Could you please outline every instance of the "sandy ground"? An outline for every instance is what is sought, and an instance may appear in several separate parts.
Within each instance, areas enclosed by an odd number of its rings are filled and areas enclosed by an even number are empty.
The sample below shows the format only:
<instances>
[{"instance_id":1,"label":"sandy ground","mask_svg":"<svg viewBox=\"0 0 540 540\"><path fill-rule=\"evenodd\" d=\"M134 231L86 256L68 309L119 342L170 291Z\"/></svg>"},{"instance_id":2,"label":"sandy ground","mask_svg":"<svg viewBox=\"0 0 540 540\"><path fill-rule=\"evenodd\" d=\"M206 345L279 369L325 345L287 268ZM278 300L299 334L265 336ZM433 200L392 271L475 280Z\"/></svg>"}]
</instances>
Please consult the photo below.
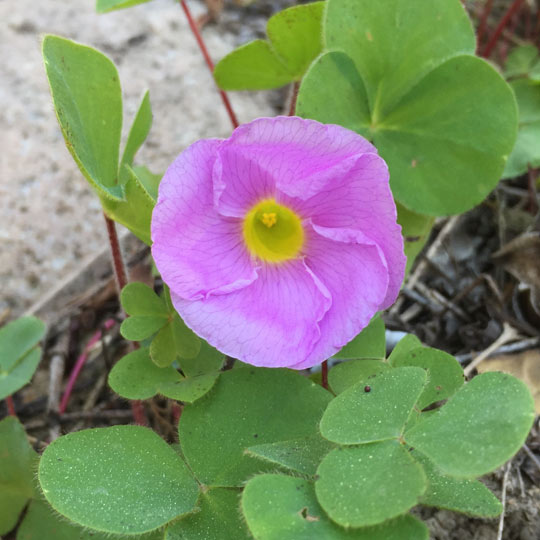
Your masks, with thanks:
<instances>
[{"instance_id":1,"label":"sandy ground","mask_svg":"<svg viewBox=\"0 0 540 540\"><path fill-rule=\"evenodd\" d=\"M94 46L109 55L117 64L124 93L125 131L130 124L144 90L149 88L154 114L154 123L149 139L136 160L157 172L162 171L185 146L202 137L228 136L231 127L180 7L174 0L158 0L133 8L104 15L94 13L94 0L0 0L0 191L0 318L16 316L103 247L106 241L104 226L99 204L66 150L53 110L40 50L42 35L49 33L58 34ZM205 27L204 35L213 59L218 60L238 44L252 37L243 24L242 15L235 14L236 22ZM230 97L241 123L260 116L277 114L270 93L238 93ZM201 14L206 10L202 3L190 1L194 14Z\"/></svg>"}]
</instances>

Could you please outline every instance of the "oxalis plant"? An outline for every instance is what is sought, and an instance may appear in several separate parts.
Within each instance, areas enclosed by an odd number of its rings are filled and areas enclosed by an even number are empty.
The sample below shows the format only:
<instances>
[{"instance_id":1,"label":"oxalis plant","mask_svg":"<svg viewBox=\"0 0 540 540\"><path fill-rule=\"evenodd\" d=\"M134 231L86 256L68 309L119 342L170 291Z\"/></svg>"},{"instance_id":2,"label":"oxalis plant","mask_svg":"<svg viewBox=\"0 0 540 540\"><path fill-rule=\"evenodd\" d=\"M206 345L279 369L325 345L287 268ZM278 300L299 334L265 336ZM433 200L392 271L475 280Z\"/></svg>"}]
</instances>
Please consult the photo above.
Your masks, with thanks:
<instances>
[{"instance_id":1,"label":"oxalis plant","mask_svg":"<svg viewBox=\"0 0 540 540\"><path fill-rule=\"evenodd\" d=\"M268 38L243 45L216 64L215 79L222 90L268 89L292 83L298 96L290 117L262 118L236 128L228 138L200 140L183 151L163 176L133 162L152 125L150 97L145 93L120 153L123 113L119 77L113 62L94 49L57 36L45 36L42 51L55 109L69 151L101 201L111 239L122 307L127 315L120 332L135 348L115 364L107 378L113 391L132 402L137 424L145 424L139 402L159 394L179 403L178 444L169 444L144 425L123 425L79 431L59 437L38 458L28 444L23 428L13 417L2 421L0 484L10 487L0 495L0 533L10 531L30 502L16 538L47 538L244 539L306 539L427 540L428 528L409 511L422 504L480 517L495 517L502 511L501 503L478 478L500 467L522 447L534 419L533 399L523 383L504 373L486 373L466 382L460 364L448 353L424 346L414 335L406 335L386 357L385 327L379 313L394 303L405 275L426 240L435 217L463 212L483 200L502 176L517 137L518 111L513 91L493 66L474 55L475 35L460 0L329 0L286 9L268 20ZM36 319L22 319L0 330L1 398L27 383L40 358L37 345L45 330ZM115 238L114 220L152 247L152 257L165 285L158 292L142 283L127 283ZM98 12L129 7L142 1L97 0ZM523 157L516 156L513 167L522 167Z\"/></svg>"}]
</instances>

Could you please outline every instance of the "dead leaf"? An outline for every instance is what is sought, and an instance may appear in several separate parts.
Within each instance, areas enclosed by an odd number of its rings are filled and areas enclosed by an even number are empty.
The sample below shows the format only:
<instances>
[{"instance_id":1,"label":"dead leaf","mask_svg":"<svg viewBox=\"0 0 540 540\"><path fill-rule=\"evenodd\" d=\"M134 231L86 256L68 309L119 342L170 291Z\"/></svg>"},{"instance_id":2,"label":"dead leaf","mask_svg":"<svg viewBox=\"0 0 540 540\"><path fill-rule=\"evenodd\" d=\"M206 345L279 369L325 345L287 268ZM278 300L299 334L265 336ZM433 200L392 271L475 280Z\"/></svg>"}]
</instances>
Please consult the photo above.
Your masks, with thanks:
<instances>
[{"instance_id":1,"label":"dead leaf","mask_svg":"<svg viewBox=\"0 0 540 540\"><path fill-rule=\"evenodd\" d=\"M530 287L531 293L531 303L536 312L540 315L540 232L530 232L519 236L506 244L492 256L495 262L502 265L506 271L510 273L522 283Z\"/></svg>"}]
</instances>

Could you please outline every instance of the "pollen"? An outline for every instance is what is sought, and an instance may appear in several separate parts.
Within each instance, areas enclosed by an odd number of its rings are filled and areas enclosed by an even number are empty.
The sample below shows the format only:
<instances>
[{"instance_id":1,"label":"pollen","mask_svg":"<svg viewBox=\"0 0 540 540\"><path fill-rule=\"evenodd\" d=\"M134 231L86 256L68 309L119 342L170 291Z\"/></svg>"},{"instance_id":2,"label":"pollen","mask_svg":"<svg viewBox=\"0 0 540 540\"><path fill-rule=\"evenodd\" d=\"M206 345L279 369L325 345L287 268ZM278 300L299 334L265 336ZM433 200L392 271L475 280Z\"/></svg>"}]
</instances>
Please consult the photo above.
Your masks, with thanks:
<instances>
[{"instance_id":1,"label":"pollen","mask_svg":"<svg viewBox=\"0 0 540 540\"><path fill-rule=\"evenodd\" d=\"M277 222L277 216L275 212L263 212L261 220L264 225L269 228L273 227Z\"/></svg>"},{"instance_id":2,"label":"pollen","mask_svg":"<svg viewBox=\"0 0 540 540\"><path fill-rule=\"evenodd\" d=\"M304 241L304 231L301 218L295 211L287 206L278 203L273 199L264 199L253 206L246 214L243 224L243 234L245 245L251 254L261 260L268 262L276 263L299 257Z\"/></svg>"}]
</instances>

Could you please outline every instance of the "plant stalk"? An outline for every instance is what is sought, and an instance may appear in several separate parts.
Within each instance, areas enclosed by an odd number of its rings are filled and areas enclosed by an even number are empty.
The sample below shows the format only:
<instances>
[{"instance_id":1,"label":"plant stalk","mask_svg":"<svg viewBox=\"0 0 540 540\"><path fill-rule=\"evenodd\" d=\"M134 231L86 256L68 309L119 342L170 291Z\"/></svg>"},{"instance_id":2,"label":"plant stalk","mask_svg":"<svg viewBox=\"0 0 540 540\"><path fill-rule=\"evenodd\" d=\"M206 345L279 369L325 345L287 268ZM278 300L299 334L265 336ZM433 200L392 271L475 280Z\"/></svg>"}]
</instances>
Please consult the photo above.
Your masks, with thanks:
<instances>
[{"instance_id":1,"label":"plant stalk","mask_svg":"<svg viewBox=\"0 0 540 540\"><path fill-rule=\"evenodd\" d=\"M295 115L297 99L300 86L300 82L299 81L295 81L293 85L292 93L289 111L289 116L293 116Z\"/></svg>"},{"instance_id":2,"label":"plant stalk","mask_svg":"<svg viewBox=\"0 0 540 540\"><path fill-rule=\"evenodd\" d=\"M514 1L502 18L494 31L485 48L482 54L483 58L488 58L491 54L497 43L499 38L503 31L506 26L512 18L513 16L521 6L523 0L514 0Z\"/></svg>"},{"instance_id":3,"label":"plant stalk","mask_svg":"<svg viewBox=\"0 0 540 540\"><path fill-rule=\"evenodd\" d=\"M6 397L6 402L8 413L11 416L16 417L16 413L13 399L11 395Z\"/></svg>"},{"instance_id":4,"label":"plant stalk","mask_svg":"<svg viewBox=\"0 0 540 540\"><path fill-rule=\"evenodd\" d=\"M180 0L180 3L188 21L191 30L198 44L200 50L211 73L214 71L214 65L211 59L199 29L189 9L185 0ZM216 85L231 122L234 128L238 127L239 123L233 110L229 99L226 93Z\"/></svg>"},{"instance_id":5,"label":"plant stalk","mask_svg":"<svg viewBox=\"0 0 540 540\"><path fill-rule=\"evenodd\" d=\"M322 362L321 368L322 380L322 387L328 390L329 389L328 380L328 364L327 360L326 360Z\"/></svg>"},{"instance_id":6,"label":"plant stalk","mask_svg":"<svg viewBox=\"0 0 540 540\"><path fill-rule=\"evenodd\" d=\"M112 258L114 272L118 289L118 295L120 295L121 290L127 285L128 281L127 274L116 229L115 223L104 213L104 216L107 229ZM139 425L147 425L146 417L142 403L138 400L134 400L130 402L133 415L135 422ZM134 342L133 346L137 349L140 346Z\"/></svg>"},{"instance_id":7,"label":"plant stalk","mask_svg":"<svg viewBox=\"0 0 540 540\"><path fill-rule=\"evenodd\" d=\"M487 0L484 5L484 8L481 15L480 22L478 29L477 36L477 53L479 53L481 48L482 41L487 27L487 21L493 5L493 0Z\"/></svg>"}]
</instances>

